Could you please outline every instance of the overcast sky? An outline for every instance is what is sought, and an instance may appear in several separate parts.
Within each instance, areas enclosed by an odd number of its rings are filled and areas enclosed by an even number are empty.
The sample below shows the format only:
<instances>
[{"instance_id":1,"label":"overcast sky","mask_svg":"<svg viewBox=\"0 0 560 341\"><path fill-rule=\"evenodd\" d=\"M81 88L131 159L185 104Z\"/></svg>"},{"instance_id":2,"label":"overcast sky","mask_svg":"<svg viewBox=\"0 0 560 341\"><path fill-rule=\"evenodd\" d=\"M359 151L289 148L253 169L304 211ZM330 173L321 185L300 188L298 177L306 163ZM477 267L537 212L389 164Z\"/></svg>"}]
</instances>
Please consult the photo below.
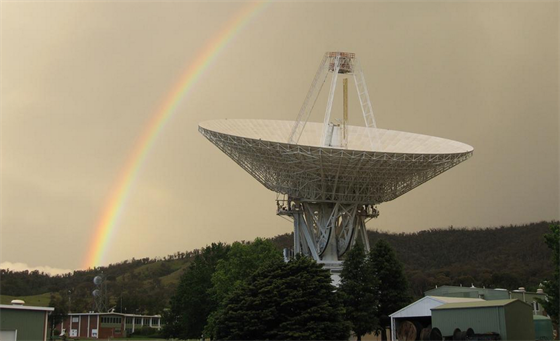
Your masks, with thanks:
<instances>
[{"instance_id":1,"label":"overcast sky","mask_svg":"<svg viewBox=\"0 0 560 341\"><path fill-rule=\"evenodd\" d=\"M355 51L363 67L379 127L438 136L473 145L474 157L392 202L379 205L380 217L368 223L368 228L401 233L447 227L486 227L559 219L559 2L448 2L272 3L251 20L220 53L190 93L180 103L168 124L164 127L132 187L131 196L116 227L103 265L132 258L152 257L199 248L212 242L246 240L292 232L292 224L275 215L275 194L263 187L197 132L198 122L221 118L295 119L320 61L325 51ZM247 4L240 2L1 2L1 265L14 268L79 269L84 262L94 229L118 177L144 127L179 80L181 74L223 26ZM355 93L350 92L351 123L362 124ZM321 121L321 112L311 119Z\"/></svg>"}]
</instances>

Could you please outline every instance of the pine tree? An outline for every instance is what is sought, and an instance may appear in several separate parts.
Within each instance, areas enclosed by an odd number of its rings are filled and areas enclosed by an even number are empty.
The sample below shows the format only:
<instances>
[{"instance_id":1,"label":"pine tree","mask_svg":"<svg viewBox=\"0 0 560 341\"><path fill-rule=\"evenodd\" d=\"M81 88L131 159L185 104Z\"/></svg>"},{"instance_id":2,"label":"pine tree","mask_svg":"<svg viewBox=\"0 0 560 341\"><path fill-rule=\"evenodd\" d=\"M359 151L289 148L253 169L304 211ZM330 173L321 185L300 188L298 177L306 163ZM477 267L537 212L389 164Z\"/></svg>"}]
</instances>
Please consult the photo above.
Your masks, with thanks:
<instances>
[{"instance_id":1,"label":"pine tree","mask_svg":"<svg viewBox=\"0 0 560 341\"><path fill-rule=\"evenodd\" d=\"M196 339L200 338L207 321L209 314L216 309L217 303L208 292L212 285L211 278L214 271L219 260L225 258L230 247L222 243L214 244L205 248L198 254L181 279L175 295L171 298L171 310L164 312L162 320L164 326L162 333L166 338Z\"/></svg>"},{"instance_id":2,"label":"pine tree","mask_svg":"<svg viewBox=\"0 0 560 341\"><path fill-rule=\"evenodd\" d=\"M244 283L250 275L269 262L282 261L283 259L281 252L268 240L264 240L260 238L256 238L252 243L243 243L237 242L233 243L229 252L226 258L219 261L211 280L213 286L210 291L218 305L217 309L210 314L206 325L204 329L204 335L210 338L214 338L216 333L216 319L223 309L225 300L233 291Z\"/></svg>"},{"instance_id":3,"label":"pine tree","mask_svg":"<svg viewBox=\"0 0 560 341\"><path fill-rule=\"evenodd\" d=\"M554 270L552 280L544 281L544 287L546 295L546 300L539 300L555 325L558 325L559 321L560 297L560 289L559 285L560 281L560 225L557 223L549 225L551 233L545 235L545 242L552 251L552 261Z\"/></svg>"},{"instance_id":4,"label":"pine tree","mask_svg":"<svg viewBox=\"0 0 560 341\"><path fill-rule=\"evenodd\" d=\"M377 318L378 293L378 281L374 273L372 264L362 245L358 243L349 251L344 262L344 266L341 275L341 284L339 288L345 310L345 318L351 325L351 329L356 336L358 341L360 341L362 336L377 329L379 322Z\"/></svg>"},{"instance_id":5,"label":"pine tree","mask_svg":"<svg viewBox=\"0 0 560 341\"><path fill-rule=\"evenodd\" d=\"M385 331L387 327L390 327L390 319L389 315L409 304L412 300L408 291L408 283L404 274L403 267L397 258L391 246L384 240L378 240L370 253L369 257L376 276L379 281L378 298L378 309L377 316L379 320L379 332L381 332L382 340L386 340L387 336Z\"/></svg>"},{"instance_id":6,"label":"pine tree","mask_svg":"<svg viewBox=\"0 0 560 341\"><path fill-rule=\"evenodd\" d=\"M305 257L297 257L287 263L280 261L270 263L253 274L246 283L238 288L226 300L225 307L216 318L216 335L217 339L234 340L253 340L257 339L280 340L328 340L347 339L349 334L349 326L343 319L343 308L337 296L331 283L330 272L324 269L313 260Z\"/></svg>"}]
</instances>

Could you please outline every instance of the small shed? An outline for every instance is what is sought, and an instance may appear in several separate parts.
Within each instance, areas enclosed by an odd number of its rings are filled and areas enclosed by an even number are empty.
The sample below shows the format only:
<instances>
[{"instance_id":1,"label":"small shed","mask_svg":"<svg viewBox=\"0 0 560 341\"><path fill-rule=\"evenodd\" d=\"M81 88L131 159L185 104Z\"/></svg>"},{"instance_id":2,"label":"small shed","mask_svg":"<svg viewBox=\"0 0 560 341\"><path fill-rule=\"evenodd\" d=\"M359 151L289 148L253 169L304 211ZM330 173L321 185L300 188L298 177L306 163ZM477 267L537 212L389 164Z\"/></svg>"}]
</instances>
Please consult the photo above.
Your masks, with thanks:
<instances>
[{"instance_id":1,"label":"small shed","mask_svg":"<svg viewBox=\"0 0 560 341\"><path fill-rule=\"evenodd\" d=\"M46 341L47 333L47 322L49 313L55 308L47 307L24 306L22 300L16 304L8 305L0 304L0 340L5 341L37 341L41 340Z\"/></svg>"},{"instance_id":2,"label":"small shed","mask_svg":"<svg viewBox=\"0 0 560 341\"><path fill-rule=\"evenodd\" d=\"M461 331L466 331L470 328L477 334L498 333L502 340L535 340L535 328L533 322L533 316L532 307L528 304L516 299L508 299L506 300L497 300L477 302L449 303L432 308L432 326L439 329L444 337L452 336L458 328Z\"/></svg>"},{"instance_id":3,"label":"small shed","mask_svg":"<svg viewBox=\"0 0 560 341\"><path fill-rule=\"evenodd\" d=\"M415 324L416 328L425 327L429 326L431 323L431 319L432 313L431 309L448 303L473 302L483 302L484 300L477 298L451 297L427 296L405 307L390 315L391 321L391 337L393 341L395 341L398 329L403 322L408 321Z\"/></svg>"},{"instance_id":4,"label":"small shed","mask_svg":"<svg viewBox=\"0 0 560 341\"><path fill-rule=\"evenodd\" d=\"M534 315L533 318L535 329L535 340L554 340L553 333L553 326L550 317L539 315Z\"/></svg>"}]
</instances>

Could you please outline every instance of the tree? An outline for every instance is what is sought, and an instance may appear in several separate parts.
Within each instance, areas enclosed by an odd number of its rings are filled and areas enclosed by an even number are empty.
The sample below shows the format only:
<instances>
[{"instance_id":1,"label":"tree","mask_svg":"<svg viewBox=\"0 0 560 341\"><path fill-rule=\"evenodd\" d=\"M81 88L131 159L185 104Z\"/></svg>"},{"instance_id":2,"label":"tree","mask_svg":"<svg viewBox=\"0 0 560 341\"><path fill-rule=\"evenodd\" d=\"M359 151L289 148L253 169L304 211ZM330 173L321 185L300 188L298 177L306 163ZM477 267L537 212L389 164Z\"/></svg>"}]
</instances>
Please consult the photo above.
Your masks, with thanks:
<instances>
[{"instance_id":1,"label":"tree","mask_svg":"<svg viewBox=\"0 0 560 341\"><path fill-rule=\"evenodd\" d=\"M216 317L224 307L225 299L237 288L241 285L256 271L270 262L277 262L283 259L281 252L268 240L257 238L251 243L243 243L237 242L233 243L227 257L219 261L212 277L212 283L213 287L209 290L218 305L217 309L209 315L204 331L204 336L212 338L215 336L216 328Z\"/></svg>"},{"instance_id":2,"label":"tree","mask_svg":"<svg viewBox=\"0 0 560 341\"><path fill-rule=\"evenodd\" d=\"M68 311L67 300L63 299L58 295L51 293L50 298L49 307L54 307L54 311L49 314L49 326L51 327L50 334L50 339L53 340L54 329L56 325L62 322L67 315Z\"/></svg>"},{"instance_id":3,"label":"tree","mask_svg":"<svg viewBox=\"0 0 560 341\"><path fill-rule=\"evenodd\" d=\"M261 266L271 261L278 261L283 259L281 252L277 249L271 241L257 238L251 243L244 243L236 242L232 244L226 258L219 261L216 267L216 270L212 276L213 291L218 302L223 301L227 295L235 289Z\"/></svg>"},{"instance_id":4,"label":"tree","mask_svg":"<svg viewBox=\"0 0 560 341\"><path fill-rule=\"evenodd\" d=\"M408 291L408 284L404 273L402 264L399 262L391 246L384 240L380 239L376 243L370 253L369 257L376 276L379 281L378 300L378 309L377 316L379 320L379 328L378 332L381 332L382 340L386 340L387 336L385 331L387 327L390 327L390 319L389 315L405 306L411 302L411 298Z\"/></svg>"},{"instance_id":5,"label":"tree","mask_svg":"<svg viewBox=\"0 0 560 341\"><path fill-rule=\"evenodd\" d=\"M546 295L546 299L541 301L541 303L550 317L554 324L558 325L559 321L560 297L560 289L559 285L560 281L560 224L556 223L550 225L550 233L544 236L546 245L552 250L552 261L554 270L552 278L553 279L543 282Z\"/></svg>"},{"instance_id":6,"label":"tree","mask_svg":"<svg viewBox=\"0 0 560 341\"><path fill-rule=\"evenodd\" d=\"M226 299L225 307L216 318L216 335L217 339L234 340L253 340L257 339L280 340L326 340L347 339L349 335L349 325L343 319L344 310L334 288L331 283L330 272L310 258L299 256L289 262L275 261L264 266L252 275L245 284L241 285Z\"/></svg>"},{"instance_id":7,"label":"tree","mask_svg":"<svg viewBox=\"0 0 560 341\"><path fill-rule=\"evenodd\" d=\"M225 258L230 248L223 243L214 244L203 249L201 253L197 255L181 279L176 292L171 301L171 306L170 310L164 312L162 319L164 324L162 334L168 338L192 339L199 338L201 336L209 314L216 309L217 303L208 291L212 287L211 278L219 261Z\"/></svg>"},{"instance_id":8,"label":"tree","mask_svg":"<svg viewBox=\"0 0 560 341\"><path fill-rule=\"evenodd\" d=\"M378 328L377 310L378 300L378 281L375 276L373 266L362 245L358 243L349 251L344 262L344 266L341 275L341 284L339 288L345 310L345 319L350 323L353 333L357 336L357 340L360 341L362 336L372 332Z\"/></svg>"}]
</instances>

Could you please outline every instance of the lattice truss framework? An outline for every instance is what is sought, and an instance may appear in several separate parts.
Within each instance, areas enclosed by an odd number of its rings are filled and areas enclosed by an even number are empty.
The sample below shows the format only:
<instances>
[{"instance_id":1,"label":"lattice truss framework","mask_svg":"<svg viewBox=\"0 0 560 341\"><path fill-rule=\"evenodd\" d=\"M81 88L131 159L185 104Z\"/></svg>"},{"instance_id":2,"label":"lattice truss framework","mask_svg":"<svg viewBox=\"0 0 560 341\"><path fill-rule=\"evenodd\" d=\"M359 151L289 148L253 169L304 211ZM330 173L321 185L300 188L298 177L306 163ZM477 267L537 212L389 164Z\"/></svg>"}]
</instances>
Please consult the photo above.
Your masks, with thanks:
<instances>
[{"instance_id":1,"label":"lattice truss framework","mask_svg":"<svg viewBox=\"0 0 560 341\"><path fill-rule=\"evenodd\" d=\"M289 207L284 211L279 211L279 214L291 216L294 221L294 252L303 254L325 262L338 262L339 258L359 239L368 251L369 243L366 230L366 220L377 216L378 212L375 208L369 205L330 203L318 202L320 203L301 202L290 200Z\"/></svg>"},{"instance_id":2,"label":"lattice truss framework","mask_svg":"<svg viewBox=\"0 0 560 341\"><path fill-rule=\"evenodd\" d=\"M384 152L347 150L323 147L316 147L273 142L219 133L199 127L199 131L215 145L268 189L288 196L299 201L366 204L373 205L392 200L460 163L472 156L472 150L461 153L439 154L390 153Z\"/></svg>"}]
</instances>

